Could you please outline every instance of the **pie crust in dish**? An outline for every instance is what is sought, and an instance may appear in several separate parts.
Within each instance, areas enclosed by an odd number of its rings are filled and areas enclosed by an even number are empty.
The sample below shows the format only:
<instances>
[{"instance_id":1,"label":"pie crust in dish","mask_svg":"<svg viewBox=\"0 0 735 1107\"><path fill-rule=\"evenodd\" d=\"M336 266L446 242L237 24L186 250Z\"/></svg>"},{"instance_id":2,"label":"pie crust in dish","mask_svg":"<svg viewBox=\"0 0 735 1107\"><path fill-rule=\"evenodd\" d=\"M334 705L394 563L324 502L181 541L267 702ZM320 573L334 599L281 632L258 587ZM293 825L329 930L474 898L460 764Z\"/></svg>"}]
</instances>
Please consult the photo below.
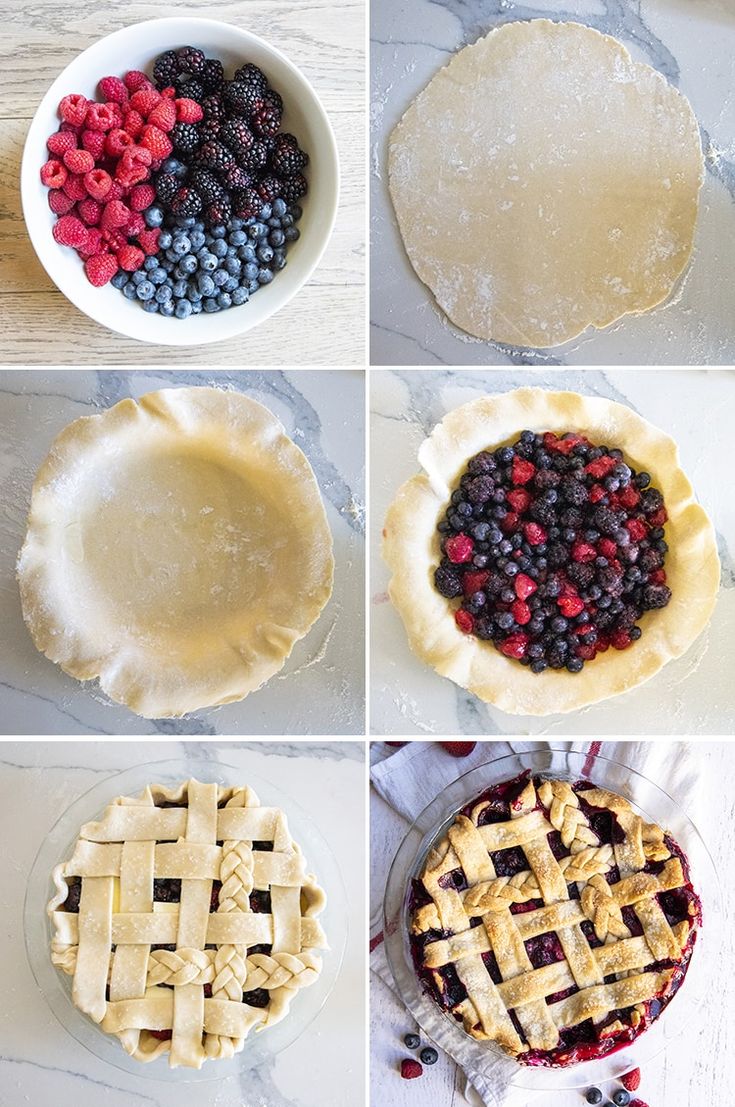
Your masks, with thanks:
<instances>
[{"instance_id":1,"label":"pie crust in dish","mask_svg":"<svg viewBox=\"0 0 735 1107\"><path fill-rule=\"evenodd\" d=\"M701 904L691 884L687 859L676 843L658 826L646 822L623 797L587 782L535 777L527 773L493 787L464 808L430 852L411 897L411 943L416 968L429 994L477 1040L492 1040L523 1064L558 1068L604 1056L635 1040L661 1013L684 980L701 922Z\"/></svg>"},{"instance_id":2,"label":"pie crust in dish","mask_svg":"<svg viewBox=\"0 0 735 1107\"><path fill-rule=\"evenodd\" d=\"M692 487L680 467L677 445L672 439L624 405L599 398L533 388L524 388L503 394L478 398L447 414L420 447L418 458L424 471L403 484L387 512L382 554L392 574L388 592L406 627L411 648L423 660L473 694L509 713L540 716L572 711L628 690L648 680L668 661L685 653L710 620L719 585L720 567L713 527L704 510L695 502ZM433 574L442 557L437 525L469 459L482 450L500 448L526 429L535 432L578 432L599 445L619 448L632 466L648 472L663 495L668 513L666 570L672 597L666 608L642 615L642 638L625 651L607 650L579 673L551 670L537 675L495 650L492 644L463 633L456 625L449 602L434 587Z\"/></svg>"},{"instance_id":3,"label":"pie crust in dish","mask_svg":"<svg viewBox=\"0 0 735 1107\"><path fill-rule=\"evenodd\" d=\"M78 680L99 679L100 687L115 701L148 718L167 717L242 699L280 670L297 640L306 635L330 597L333 577L332 539L316 479L307 459L267 408L239 392L196 387L164 390L122 401L101 414L76 420L58 436L34 483L26 537L17 565L24 618L37 648Z\"/></svg>"},{"instance_id":4,"label":"pie crust in dish","mask_svg":"<svg viewBox=\"0 0 735 1107\"><path fill-rule=\"evenodd\" d=\"M54 965L73 978L72 1002L106 1033L118 1036L127 1054L146 1063L168 1052L170 1065L200 1068L207 1059L227 1059L242 1050L249 1031L268 1028L286 1017L299 989L315 982L322 968L319 951L329 948L318 917L327 901L289 832L286 815L278 808L263 807L251 788L204 784L192 779L172 788L152 784L138 797L118 797L106 808L100 821L83 824L71 857L52 872L56 891L47 908L53 931L51 954Z\"/></svg>"},{"instance_id":5,"label":"pie crust in dish","mask_svg":"<svg viewBox=\"0 0 735 1107\"><path fill-rule=\"evenodd\" d=\"M531 347L553 347L572 339L591 326L602 329L626 314L648 311L667 298L691 256L704 164L697 120L686 98L657 71L632 59L623 43L579 23L541 19L505 24L454 55L415 99L389 138L389 185L398 223L411 264L452 322L478 338Z\"/></svg>"}]
</instances>

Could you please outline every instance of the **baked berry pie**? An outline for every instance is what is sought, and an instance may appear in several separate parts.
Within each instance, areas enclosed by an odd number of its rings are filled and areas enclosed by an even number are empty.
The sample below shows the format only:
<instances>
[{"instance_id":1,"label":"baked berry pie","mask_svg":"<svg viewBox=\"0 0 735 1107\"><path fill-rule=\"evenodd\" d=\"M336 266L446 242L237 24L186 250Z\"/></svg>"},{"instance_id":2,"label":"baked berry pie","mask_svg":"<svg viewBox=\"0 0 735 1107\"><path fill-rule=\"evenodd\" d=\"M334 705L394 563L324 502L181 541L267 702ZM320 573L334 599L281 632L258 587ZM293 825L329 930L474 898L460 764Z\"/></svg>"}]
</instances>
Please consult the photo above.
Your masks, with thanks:
<instances>
[{"instance_id":1,"label":"baked berry pie","mask_svg":"<svg viewBox=\"0 0 735 1107\"><path fill-rule=\"evenodd\" d=\"M604 1056L633 1041L659 1017L684 981L701 921L701 904L691 884L688 860L678 845L658 826L646 822L623 797L587 782L533 777L528 772L491 788L462 810L430 854L412 893L411 945L417 970L429 994L476 1039L493 1041L524 1065L560 1067Z\"/></svg>"},{"instance_id":2,"label":"baked berry pie","mask_svg":"<svg viewBox=\"0 0 735 1107\"><path fill-rule=\"evenodd\" d=\"M680 468L675 442L623 405L577 394L526 388L500 396L477 399L448 414L422 446L418 457L426 472L402 486L386 519L384 557L393 573L389 592L405 623L413 649L441 673L508 712L540 715L572 710L631 688L652 676L666 661L683 653L707 624L719 585L719 565L713 529Z\"/></svg>"},{"instance_id":3,"label":"baked berry pie","mask_svg":"<svg viewBox=\"0 0 735 1107\"><path fill-rule=\"evenodd\" d=\"M313 983L322 971L319 951L328 947L318 918L326 899L289 832L285 814L278 808L262 807L251 788L204 784L192 779L174 788L151 784L139 797L118 797L106 808L100 821L84 824L70 859L53 870L56 893L47 907L53 928L52 963L73 978L72 999L106 1033L118 1036L127 1054L144 1063L168 1052L170 1065L200 1068L206 1060L230 1058L242 1049L249 1031L269 1027L286 1017L299 989Z\"/></svg>"}]
</instances>

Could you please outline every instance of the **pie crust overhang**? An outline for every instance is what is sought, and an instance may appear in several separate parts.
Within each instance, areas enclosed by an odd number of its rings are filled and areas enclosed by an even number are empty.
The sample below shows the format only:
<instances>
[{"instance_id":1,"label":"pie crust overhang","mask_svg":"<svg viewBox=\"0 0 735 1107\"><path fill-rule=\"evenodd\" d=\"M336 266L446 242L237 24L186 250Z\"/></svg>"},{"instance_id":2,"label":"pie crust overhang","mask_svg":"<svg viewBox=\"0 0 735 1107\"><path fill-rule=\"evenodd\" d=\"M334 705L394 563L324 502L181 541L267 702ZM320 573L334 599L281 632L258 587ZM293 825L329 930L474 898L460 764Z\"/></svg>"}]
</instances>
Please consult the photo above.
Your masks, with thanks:
<instances>
[{"instance_id":1,"label":"pie crust overhang","mask_svg":"<svg viewBox=\"0 0 735 1107\"><path fill-rule=\"evenodd\" d=\"M507 713L540 716L569 712L629 690L651 678L668 661L684 654L707 625L716 601L721 572L714 531L706 512L695 501L692 487L680 467L678 449L674 440L623 404L569 392L552 392L537 388L522 388L502 395L480 397L448 413L419 448L418 459L424 471L406 482L399 490L386 516L382 554L392 574L388 592L404 623L412 650L436 671ZM663 495L668 513L666 571L673 598L665 609L645 613L639 621L644 635L627 650L607 650L576 675L563 670L534 674L474 636L463 634L455 624L451 604L434 588L433 573L441 558L440 539L436 527L469 459L479 452L511 443L523 431L581 432L596 444L620 448L636 469L647 471Z\"/></svg>"},{"instance_id":2,"label":"pie crust overhang","mask_svg":"<svg viewBox=\"0 0 735 1107\"><path fill-rule=\"evenodd\" d=\"M666 299L690 259L704 167L698 122L686 98L656 70L632 59L624 44L583 24L539 19L507 23L457 52L417 96L389 138L389 185L396 217L411 265L453 323L481 339L537 348L553 347L575 338L591 326L601 330L626 314L646 312Z\"/></svg>"},{"instance_id":3,"label":"pie crust overhang","mask_svg":"<svg viewBox=\"0 0 735 1107\"><path fill-rule=\"evenodd\" d=\"M163 390L120 402L103 413L74 421L57 437L34 482L26 537L17 565L24 618L37 648L79 680L97 679L111 699L148 718L179 716L193 710L240 700L280 670L296 641L307 633L330 597L333 573L332 539L316 479L307 459L268 409L241 393L202 387Z\"/></svg>"},{"instance_id":4,"label":"pie crust overhang","mask_svg":"<svg viewBox=\"0 0 735 1107\"><path fill-rule=\"evenodd\" d=\"M299 989L315 982L323 967L319 952L329 947L318 917L327 901L289 832L286 815L278 808L262 807L253 789L205 784L192 779L172 788L151 784L140 796L115 798L97 822L84 823L70 859L53 869L55 893L47 908L53 931L51 954L54 965L73 978L72 1001L107 1033L116 1035L129 1055L146 1063L169 1051L169 1065L200 1068L207 1059L228 1059L241 1050L250 1031L270 1027L285 1018ZM153 892L155 880L182 881L179 902L159 901ZM78 912L63 910L74 879L82 881ZM213 882L219 882L216 910L212 911ZM253 894L261 900L254 910ZM257 994L257 1005L246 1002Z\"/></svg>"}]
</instances>

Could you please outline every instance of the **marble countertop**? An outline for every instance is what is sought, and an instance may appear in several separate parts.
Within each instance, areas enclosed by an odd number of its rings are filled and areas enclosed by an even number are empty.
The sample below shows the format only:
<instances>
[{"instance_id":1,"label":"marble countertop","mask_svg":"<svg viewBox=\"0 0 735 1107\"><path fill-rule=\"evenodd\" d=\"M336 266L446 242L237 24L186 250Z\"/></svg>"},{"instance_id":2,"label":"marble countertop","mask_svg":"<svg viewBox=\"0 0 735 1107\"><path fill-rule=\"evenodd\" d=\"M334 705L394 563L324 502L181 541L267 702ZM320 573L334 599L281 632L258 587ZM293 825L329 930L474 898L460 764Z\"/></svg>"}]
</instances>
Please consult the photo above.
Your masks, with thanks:
<instances>
[{"instance_id":1,"label":"marble countertop","mask_svg":"<svg viewBox=\"0 0 735 1107\"><path fill-rule=\"evenodd\" d=\"M3 743L0 753L0 790L4 798L0 818L1 841L15 844L1 854L0 879L3 889L3 989L6 999L0 1011L0 1107L53 1103L58 1107L199 1107L205 1101L213 1107L357 1107L364 1102L364 1000L365 896L364 869L353 860L364 855L364 748L362 743L256 743L51 742ZM301 798L301 804L318 812L318 828L331 847L345 883L350 914L347 950L337 982L323 1009L301 1036L268 1064L215 1082L174 1084L146 1077L130 1075L93 1056L61 1027L35 985L24 951L22 916L27 874L44 838L58 817L77 797L108 776L142 763L188 757L233 765L282 787L285 794ZM339 1062L335 1061L334 1042L339 1040Z\"/></svg>"},{"instance_id":2,"label":"marble countertop","mask_svg":"<svg viewBox=\"0 0 735 1107\"><path fill-rule=\"evenodd\" d=\"M725 940L718 989L703 1015L704 1025L692 1026L691 1032L676 1038L673 1046L644 1064L640 1096L650 1107L684 1107L731 1102L735 1070L732 1036L732 1020L720 1015L733 1009L735 981L725 966L733 962L732 926L724 923ZM467 1090L463 1071L442 1051L438 1063L425 1071L421 1079L406 1081L397 1073L401 1057L408 1055L401 1038L416 1027L394 992L374 970L370 975L371 1103L400 1107L482 1107L474 1089ZM696 757L696 785L684 801L664 774L653 778L682 802L713 855L723 889L731 874L735 875L733 856L735 822L723 816L723 807L715 801L721 794L721 781L735 774L735 745L706 742L689 749ZM382 930L382 899L389 866L408 828L407 822L371 787L370 807L371 837L371 938ZM513 1091L504 1107L560 1107L584 1107L584 1098L579 1091L554 1091L553 1096ZM397 753L381 742L371 746L371 765ZM672 764L681 765L687 756L680 745L671 743L668 755ZM613 743L603 745L602 754L628 762L627 754L615 751ZM456 761L456 777L467 771L466 761ZM509 751L506 743L498 753L490 753L486 761ZM616 1085L607 1085L604 1090L611 1095Z\"/></svg>"},{"instance_id":3,"label":"marble countertop","mask_svg":"<svg viewBox=\"0 0 735 1107\"><path fill-rule=\"evenodd\" d=\"M695 6L682 0L536 0L530 5L504 0L373 0L371 35L371 363L379 365L537 364L541 365L730 364L735 360L735 282L730 281L735 231L735 10L727 0L699 0ZM620 39L635 57L659 70L689 98L700 124L707 169L702 195L693 262L667 305L647 314L621 320L604 331L590 331L563 346L544 352L486 343L465 334L448 321L413 270L405 254L388 193L386 165L388 136L414 98L455 52L504 22L540 18L580 21Z\"/></svg>"},{"instance_id":4,"label":"marble countertop","mask_svg":"<svg viewBox=\"0 0 735 1107\"><path fill-rule=\"evenodd\" d=\"M732 683L735 651L732 629L735 624L735 486L722 476L730 464L733 417L735 413L735 372L723 370L607 370L383 370L371 372L371 639L371 732L388 735L501 734L733 734L735 699ZM380 532L384 515L400 484L418 471L417 452L423 439L448 411L483 393L506 391L524 385L573 390L625 403L678 440L683 467L715 525L722 564L722 585L711 623L685 656L671 662L649 682L627 693L574 713L537 718L510 715L488 705L433 671L411 653L402 622L387 598L388 571L380 556Z\"/></svg>"},{"instance_id":5,"label":"marble countertop","mask_svg":"<svg viewBox=\"0 0 735 1107\"><path fill-rule=\"evenodd\" d=\"M0 674L0 732L7 734L151 734L176 735L253 734L359 734L364 730L364 373L358 370L226 371L0 370L0 615L2 651ZM241 702L191 714L179 720L145 720L104 697L95 684L82 685L36 651L22 619L14 566L23 538L33 478L57 433L75 418L101 410L122 399L166 386L217 385L240 389L269 407L310 460L321 488L334 541L335 579L333 595L311 632L295 646L283 669L262 688Z\"/></svg>"}]
</instances>

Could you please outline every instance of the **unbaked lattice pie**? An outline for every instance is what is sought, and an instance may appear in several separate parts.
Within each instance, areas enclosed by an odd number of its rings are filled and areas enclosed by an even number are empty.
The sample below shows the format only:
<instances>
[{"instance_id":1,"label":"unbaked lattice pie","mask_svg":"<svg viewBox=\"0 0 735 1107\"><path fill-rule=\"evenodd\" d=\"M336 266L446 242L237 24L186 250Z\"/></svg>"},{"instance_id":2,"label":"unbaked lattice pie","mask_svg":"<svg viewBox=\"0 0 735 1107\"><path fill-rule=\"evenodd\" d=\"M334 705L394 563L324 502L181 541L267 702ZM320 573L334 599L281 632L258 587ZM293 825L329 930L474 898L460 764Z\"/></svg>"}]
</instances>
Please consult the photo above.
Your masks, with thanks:
<instances>
[{"instance_id":1,"label":"unbaked lattice pie","mask_svg":"<svg viewBox=\"0 0 735 1107\"><path fill-rule=\"evenodd\" d=\"M298 990L315 982L322 968L319 952L328 946L318 918L326 899L288 830L286 815L279 808L263 807L251 788L200 783L193 779L171 788L151 784L139 797L118 797L106 808L100 821L83 825L71 857L53 871L56 892L47 908L53 926L52 963L73 978L73 1003L107 1033L118 1037L129 1055L144 1063L168 1052L170 1065L200 1068L207 1059L228 1059L241 1050L250 1031L269 1027L286 1017Z\"/></svg>"},{"instance_id":2,"label":"unbaked lattice pie","mask_svg":"<svg viewBox=\"0 0 735 1107\"><path fill-rule=\"evenodd\" d=\"M493 787L462 810L430 854L412 893L411 942L416 968L430 995L476 1039L493 1041L525 1065L560 1067L605 1056L638 1037L663 1011L684 980L701 921L701 904L691 884L687 857L661 827L646 822L623 797L587 782L533 777L528 773Z\"/></svg>"}]
</instances>

